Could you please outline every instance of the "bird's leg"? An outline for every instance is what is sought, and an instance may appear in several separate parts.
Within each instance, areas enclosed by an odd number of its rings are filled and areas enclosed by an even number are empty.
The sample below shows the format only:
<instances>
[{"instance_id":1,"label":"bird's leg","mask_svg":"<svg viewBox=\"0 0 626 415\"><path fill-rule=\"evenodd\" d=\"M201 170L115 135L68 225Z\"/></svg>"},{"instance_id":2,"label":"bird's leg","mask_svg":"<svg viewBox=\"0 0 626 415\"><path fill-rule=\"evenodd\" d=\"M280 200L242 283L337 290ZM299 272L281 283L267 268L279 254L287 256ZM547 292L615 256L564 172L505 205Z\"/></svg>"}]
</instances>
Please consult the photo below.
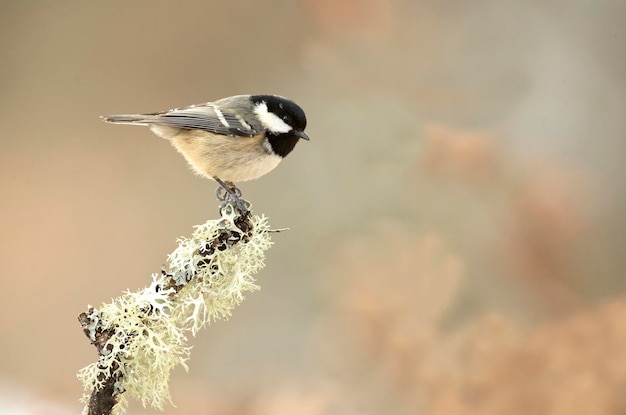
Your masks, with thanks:
<instances>
[{"instance_id":1,"label":"bird's leg","mask_svg":"<svg viewBox=\"0 0 626 415\"><path fill-rule=\"evenodd\" d=\"M216 195L219 200L224 201L229 197L233 199L237 199L241 197L241 191L231 182L226 182L222 181L219 177L215 176L212 178L221 186L216 189Z\"/></svg>"},{"instance_id":2,"label":"bird's leg","mask_svg":"<svg viewBox=\"0 0 626 415\"><path fill-rule=\"evenodd\" d=\"M235 202L242 213L248 212L248 207L245 202L241 197L242 193L233 183L228 181L224 182L218 176L213 176L213 179L221 186L216 189L216 197L221 201L227 202L228 200L232 200Z\"/></svg>"}]
</instances>

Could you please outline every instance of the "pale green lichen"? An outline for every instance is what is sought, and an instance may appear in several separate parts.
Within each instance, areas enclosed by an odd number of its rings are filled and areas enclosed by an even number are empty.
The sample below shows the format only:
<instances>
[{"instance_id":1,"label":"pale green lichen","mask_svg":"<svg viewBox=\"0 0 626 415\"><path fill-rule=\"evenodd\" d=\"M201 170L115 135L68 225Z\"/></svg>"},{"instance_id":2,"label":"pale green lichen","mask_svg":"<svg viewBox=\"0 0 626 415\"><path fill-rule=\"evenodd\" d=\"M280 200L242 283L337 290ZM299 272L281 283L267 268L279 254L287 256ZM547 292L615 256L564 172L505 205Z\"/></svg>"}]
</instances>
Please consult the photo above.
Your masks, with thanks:
<instances>
[{"instance_id":1,"label":"pale green lichen","mask_svg":"<svg viewBox=\"0 0 626 415\"><path fill-rule=\"evenodd\" d=\"M177 365L185 366L190 354L187 334L194 335L211 320L228 318L233 308L244 299L244 293L259 290L253 275L264 266L265 252L271 245L266 217L250 217L251 228L244 233L234 222L238 217L234 209L224 209L220 220L213 220L196 227L191 238L180 238L177 249L169 255L167 272L152 275L152 284L137 292L128 292L88 314L90 323L86 331L93 342L96 329L112 333L97 362L82 369L78 375L85 388L84 400L88 401L91 391L101 389L106 379L115 378L115 392L120 395L120 402L115 409L115 413L121 413L125 409L127 396L134 397L143 403L162 410L165 403L171 402L168 386L170 372ZM219 245L214 242L221 237Z\"/></svg>"}]
</instances>

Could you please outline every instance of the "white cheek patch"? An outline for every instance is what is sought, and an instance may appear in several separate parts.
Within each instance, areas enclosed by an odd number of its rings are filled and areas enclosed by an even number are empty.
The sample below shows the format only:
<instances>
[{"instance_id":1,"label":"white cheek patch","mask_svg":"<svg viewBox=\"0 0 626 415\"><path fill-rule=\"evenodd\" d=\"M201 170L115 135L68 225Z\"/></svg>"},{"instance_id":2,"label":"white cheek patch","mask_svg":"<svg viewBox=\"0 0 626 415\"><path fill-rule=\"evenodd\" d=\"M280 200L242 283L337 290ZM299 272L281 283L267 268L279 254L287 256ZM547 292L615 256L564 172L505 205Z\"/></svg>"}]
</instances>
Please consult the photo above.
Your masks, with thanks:
<instances>
[{"instance_id":1,"label":"white cheek patch","mask_svg":"<svg viewBox=\"0 0 626 415\"><path fill-rule=\"evenodd\" d=\"M273 113L269 112L267 106L266 102L262 102L255 107L254 111L258 117L263 126L268 130L274 133L286 133L292 130L292 127L287 124L279 117Z\"/></svg>"}]
</instances>

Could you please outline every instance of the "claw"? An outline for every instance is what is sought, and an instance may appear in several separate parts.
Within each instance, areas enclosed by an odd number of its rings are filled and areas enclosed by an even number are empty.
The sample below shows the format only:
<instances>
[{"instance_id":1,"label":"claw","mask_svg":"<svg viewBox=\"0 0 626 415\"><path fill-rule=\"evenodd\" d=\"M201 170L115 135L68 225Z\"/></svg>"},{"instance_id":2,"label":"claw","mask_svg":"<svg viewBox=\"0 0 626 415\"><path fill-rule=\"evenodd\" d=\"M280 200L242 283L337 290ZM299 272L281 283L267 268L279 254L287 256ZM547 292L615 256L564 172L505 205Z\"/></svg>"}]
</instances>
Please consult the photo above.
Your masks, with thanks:
<instances>
[{"instance_id":1,"label":"claw","mask_svg":"<svg viewBox=\"0 0 626 415\"><path fill-rule=\"evenodd\" d=\"M222 187L221 186L217 188L215 192L216 194L216 198L220 201L226 201L226 200L229 195L226 190Z\"/></svg>"},{"instance_id":2,"label":"claw","mask_svg":"<svg viewBox=\"0 0 626 415\"><path fill-rule=\"evenodd\" d=\"M250 207L250 203L240 198L233 201L230 200L226 201L220 205L219 209L222 211L229 208L232 209L236 209L242 215L246 215L250 212L249 207Z\"/></svg>"},{"instance_id":3,"label":"claw","mask_svg":"<svg viewBox=\"0 0 626 415\"><path fill-rule=\"evenodd\" d=\"M219 201L225 202L220 206L220 210L224 208L224 207L231 202L235 202L236 206L240 213L245 214L249 212L250 204L241 197L242 193L233 183L229 181L225 182L218 178L219 177L213 176L214 180L221 186L216 189L216 196Z\"/></svg>"}]
</instances>

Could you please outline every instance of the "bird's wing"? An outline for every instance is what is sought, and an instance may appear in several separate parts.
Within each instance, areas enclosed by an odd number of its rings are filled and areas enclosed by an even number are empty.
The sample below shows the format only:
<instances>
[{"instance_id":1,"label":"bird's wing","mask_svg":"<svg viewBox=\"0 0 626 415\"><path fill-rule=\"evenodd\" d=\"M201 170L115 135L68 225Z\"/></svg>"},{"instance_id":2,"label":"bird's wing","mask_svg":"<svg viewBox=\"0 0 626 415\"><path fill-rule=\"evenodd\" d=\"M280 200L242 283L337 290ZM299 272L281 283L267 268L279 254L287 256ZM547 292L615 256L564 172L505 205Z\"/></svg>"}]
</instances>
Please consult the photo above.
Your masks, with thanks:
<instances>
[{"instance_id":1,"label":"bird's wing","mask_svg":"<svg viewBox=\"0 0 626 415\"><path fill-rule=\"evenodd\" d=\"M151 115L145 122L149 124L158 124L171 126L188 129L197 129L220 135L245 137L259 134L263 130L257 125L252 125L239 115L227 110L218 109L215 105L211 103L196 105L167 111Z\"/></svg>"},{"instance_id":2,"label":"bird's wing","mask_svg":"<svg viewBox=\"0 0 626 415\"><path fill-rule=\"evenodd\" d=\"M150 114L126 114L103 116L104 121L111 123L142 125L163 125L187 129L197 129L220 135L236 137L251 137L260 134L263 130L259 123L255 121L246 121L240 114L240 110L231 106L218 106L210 102L204 104L196 105Z\"/></svg>"}]
</instances>

